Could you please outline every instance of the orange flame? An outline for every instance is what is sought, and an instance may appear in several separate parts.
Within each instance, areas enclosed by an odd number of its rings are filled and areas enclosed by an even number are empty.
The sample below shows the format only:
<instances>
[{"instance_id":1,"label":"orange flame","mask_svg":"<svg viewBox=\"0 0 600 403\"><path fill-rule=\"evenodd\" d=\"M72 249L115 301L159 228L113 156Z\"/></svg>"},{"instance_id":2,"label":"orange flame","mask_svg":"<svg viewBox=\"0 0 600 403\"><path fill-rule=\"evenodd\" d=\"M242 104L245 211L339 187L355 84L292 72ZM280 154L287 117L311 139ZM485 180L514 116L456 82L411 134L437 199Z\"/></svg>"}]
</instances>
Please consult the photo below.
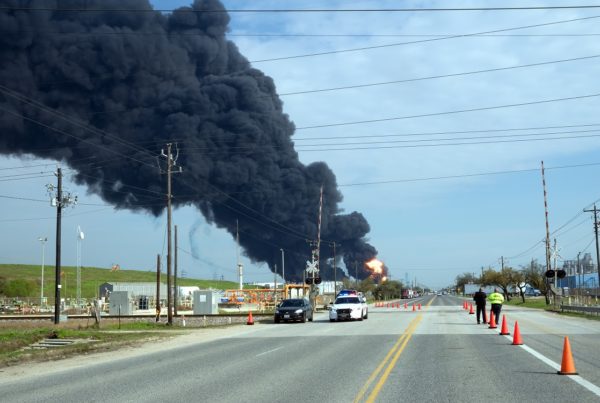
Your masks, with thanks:
<instances>
[{"instance_id":1,"label":"orange flame","mask_svg":"<svg viewBox=\"0 0 600 403\"><path fill-rule=\"evenodd\" d=\"M371 261L366 262L366 266L373 271L374 274L382 274L383 272L383 267L384 263L374 258L375 259L369 260Z\"/></svg>"}]
</instances>

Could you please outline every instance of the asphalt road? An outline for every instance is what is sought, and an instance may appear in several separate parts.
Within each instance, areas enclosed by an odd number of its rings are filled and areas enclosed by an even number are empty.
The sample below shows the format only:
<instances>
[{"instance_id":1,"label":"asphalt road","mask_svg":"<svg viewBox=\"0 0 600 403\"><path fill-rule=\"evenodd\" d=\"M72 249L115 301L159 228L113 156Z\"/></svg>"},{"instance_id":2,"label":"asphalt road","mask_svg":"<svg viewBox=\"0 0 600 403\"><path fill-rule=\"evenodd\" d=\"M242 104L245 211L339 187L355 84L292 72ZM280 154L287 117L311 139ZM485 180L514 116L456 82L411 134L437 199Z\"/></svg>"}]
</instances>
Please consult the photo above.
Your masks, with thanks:
<instances>
[{"instance_id":1,"label":"asphalt road","mask_svg":"<svg viewBox=\"0 0 600 403\"><path fill-rule=\"evenodd\" d=\"M183 347L95 363L92 359L78 366L51 363L46 370L20 376L0 376L0 401L13 402L59 401L64 402L165 402L346 402L353 401L404 402L498 402L561 401L600 402L600 356L599 349L600 322L559 316L538 311L504 307L511 334L517 319L525 346L512 346L512 336L501 336L486 325L477 325L474 316L462 309L462 299L450 296L431 296L420 299L422 310L371 306L368 321L329 323L327 313L317 314L313 323L267 324L237 327L220 338L206 341L192 340ZM556 371L561 362L564 336L569 337L578 376L560 376Z\"/></svg>"}]
</instances>

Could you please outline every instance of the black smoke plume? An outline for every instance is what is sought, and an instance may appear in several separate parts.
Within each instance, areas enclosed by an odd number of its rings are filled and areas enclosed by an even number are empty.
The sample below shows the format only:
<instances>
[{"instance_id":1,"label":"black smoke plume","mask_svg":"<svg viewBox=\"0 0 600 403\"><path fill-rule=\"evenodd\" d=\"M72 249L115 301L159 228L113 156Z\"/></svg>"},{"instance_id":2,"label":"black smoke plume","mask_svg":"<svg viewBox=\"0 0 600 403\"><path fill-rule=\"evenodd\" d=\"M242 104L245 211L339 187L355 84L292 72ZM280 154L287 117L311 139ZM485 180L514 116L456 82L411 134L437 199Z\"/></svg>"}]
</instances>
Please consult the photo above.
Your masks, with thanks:
<instances>
[{"instance_id":1,"label":"black smoke plume","mask_svg":"<svg viewBox=\"0 0 600 403\"><path fill-rule=\"evenodd\" d=\"M350 275L354 276L354 262L358 262L358 278L366 278L370 273L363 264L378 253L364 238L371 228L360 213L342 214L338 206L342 199L334 175L325 163L301 164L293 144L294 125L284 113L272 79L250 65L232 42L226 39L229 17L218 0L198 0L169 14L157 13L146 0L3 0L0 12L0 152L9 155L30 155L62 161L77 172L74 179L118 208L161 214L165 204L165 176L158 175L157 157L169 142L184 172L173 176L174 206L195 205L207 220L235 235L238 220L241 244L250 260L268 263L272 271L280 259L280 248L284 248L287 281L299 281L311 252L307 239L316 239L320 186L324 188L321 259L322 277L333 279L330 242L337 242L338 262L341 255ZM337 279L346 276L338 264Z\"/></svg>"}]
</instances>

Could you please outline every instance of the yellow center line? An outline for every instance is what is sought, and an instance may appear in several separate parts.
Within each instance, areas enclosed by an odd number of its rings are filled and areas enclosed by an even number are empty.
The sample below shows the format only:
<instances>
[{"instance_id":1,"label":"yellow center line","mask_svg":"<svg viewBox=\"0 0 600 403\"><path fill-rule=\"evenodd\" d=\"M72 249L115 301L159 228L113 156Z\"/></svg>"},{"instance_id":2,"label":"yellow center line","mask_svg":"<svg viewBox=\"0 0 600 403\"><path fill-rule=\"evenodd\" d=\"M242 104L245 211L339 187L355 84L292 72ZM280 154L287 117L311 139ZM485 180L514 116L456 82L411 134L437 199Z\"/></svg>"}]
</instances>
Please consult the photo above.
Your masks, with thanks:
<instances>
[{"instance_id":1,"label":"yellow center line","mask_svg":"<svg viewBox=\"0 0 600 403\"><path fill-rule=\"evenodd\" d=\"M406 337L408 335L405 333L403 333L379 365L367 380L359 392L354 400L355 403L360 401L360 400L364 395L367 391L370 385L373 381L379 374L379 373L383 368L386 364L389 359L394 353L398 347ZM417 319L415 318L413 321Z\"/></svg>"},{"instance_id":2,"label":"yellow center line","mask_svg":"<svg viewBox=\"0 0 600 403\"><path fill-rule=\"evenodd\" d=\"M422 313L419 313L409 324L405 333L403 333L378 366L370 376L358 393L354 401L355 403L360 401L367 391L371 384L385 366L392 355L396 353L394 358L384 373L384 374L369 397L367 401L374 401L375 396L376 397L387 378L412 335L422 318ZM425 307L429 307L435 298L435 296L429 301Z\"/></svg>"},{"instance_id":3,"label":"yellow center line","mask_svg":"<svg viewBox=\"0 0 600 403\"><path fill-rule=\"evenodd\" d=\"M407 336L401 346L397 351L393 359L390 363L373 389L366 401L369 403L374 402L381 389L387 380L389 375L407 344L411 338L413 333L416 329L416 327L420 322L422 318L422 314L419 314L411 327L407 332Z\"/></svg>"}]
</instances>

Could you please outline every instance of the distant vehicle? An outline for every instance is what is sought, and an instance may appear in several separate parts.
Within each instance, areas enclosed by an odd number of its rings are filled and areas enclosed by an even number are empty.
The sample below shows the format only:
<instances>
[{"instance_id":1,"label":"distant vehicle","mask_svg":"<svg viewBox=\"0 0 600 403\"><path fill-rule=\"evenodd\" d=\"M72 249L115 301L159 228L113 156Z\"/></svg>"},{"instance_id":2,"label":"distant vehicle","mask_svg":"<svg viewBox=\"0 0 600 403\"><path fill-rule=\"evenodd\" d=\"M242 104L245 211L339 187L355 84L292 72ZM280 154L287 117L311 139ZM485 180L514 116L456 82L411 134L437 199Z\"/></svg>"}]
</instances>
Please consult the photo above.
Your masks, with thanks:
<instances>
[{"instance_id":1,"label":"distant vehicle","mask_svg":"<svg viewBox=\"0 0 600 403\"><path fill-rule=\"evenodd\" d=\"M366 299L362 296L357 296L350 295L346 296L339 296L329 310L329 318L331 322L343 320L351 320L353 319L361 321L364 319L368 319L368 307L366 303Z\"/></svg>"},{"instance_id":2,"label":"distant vehicle","mask_svg":"<svg viewBox=\"0 0 600 403\"><path fill-rule=\"evenodd\" d=\"M291 321L299 321L305 323L306 320L313 321L313 311L310 302L305 299L299 298L297 299L287 299L281 302L276 308L274 315L274 322L277 323Z\"/></svg>"},{"instance_id":3,"label":"distant vehicle","mask_svg":"<svg viewBox=\"0 0 600 403\"><path fill-rule=\"evenodd\" d=\"M442 294L442 292L438 291L436 295L439 296L443 295Z\"/></svg>"},{"instance_id":4,"label":"distant vehicle","mask_svg":"<svg viewBox=\"0 0 600 403\"><path fill-rule=\"evenodd\" d=\"M449 293L447 291L443 291L442 293L443 295L447 295Z\"/></svg>"},{"instance_id":5,"label":"distant vehicle","mask_svg":"<svg viewBox=\"0 0 600 403\"><path fill-rule=\"evenodd\" d=\"M342 296L355 296L362 295L362 293L354 289L341 289L336 296L336 298Z\"/></svg>"},{"instance_id":6,"label":"distant vehicle","mask_svg":"<svg viewBox=\"0 0 600 403\"><path fill-rule=\"evenodd\" d=\"M415 292L411 289L403 289L402 291L401 298L404 299L410 299L415 298Z\"/></svg>"},{"instance_id":7,"label":"distant vehicle","mask_svg":"<svg viewBox=\"0 0 600 403\"><path fill-rule=\"evenodd\" d=\"M525 293L526 296L538 296L542 295L540 290L538 289L528 289Z\"/></svg>"}]
</instances>

